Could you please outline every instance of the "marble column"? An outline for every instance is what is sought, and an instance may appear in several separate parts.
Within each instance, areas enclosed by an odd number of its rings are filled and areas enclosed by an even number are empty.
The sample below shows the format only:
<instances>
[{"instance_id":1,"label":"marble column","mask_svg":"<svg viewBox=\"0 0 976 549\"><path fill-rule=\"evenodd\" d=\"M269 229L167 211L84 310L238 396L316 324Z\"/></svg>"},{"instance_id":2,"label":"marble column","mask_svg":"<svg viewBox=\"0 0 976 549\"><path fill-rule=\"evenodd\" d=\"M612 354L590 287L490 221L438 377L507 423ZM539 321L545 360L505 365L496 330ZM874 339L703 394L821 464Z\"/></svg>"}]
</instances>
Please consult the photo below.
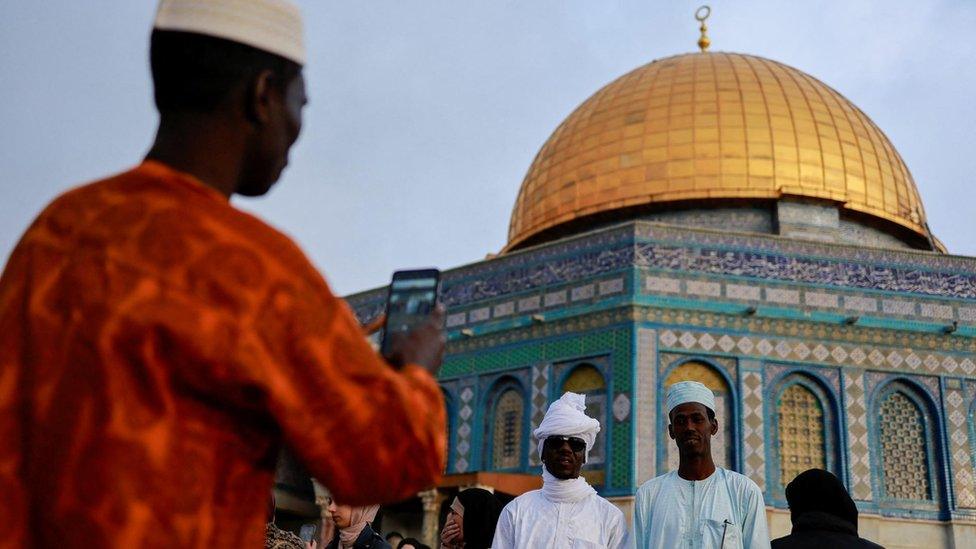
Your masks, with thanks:
<instances>
[{"instance_id":1,"label":"marble column","mask_svg":"<svg viewBox=\"0 0 976 549\"><path fill-rule=\"evenodd\" d=\"M445 496L435 488L418 494L422 501L423 515L421 541L425 544L436 548L439 544L439 518L440 506Z\"/></svg>"}]
</instances>

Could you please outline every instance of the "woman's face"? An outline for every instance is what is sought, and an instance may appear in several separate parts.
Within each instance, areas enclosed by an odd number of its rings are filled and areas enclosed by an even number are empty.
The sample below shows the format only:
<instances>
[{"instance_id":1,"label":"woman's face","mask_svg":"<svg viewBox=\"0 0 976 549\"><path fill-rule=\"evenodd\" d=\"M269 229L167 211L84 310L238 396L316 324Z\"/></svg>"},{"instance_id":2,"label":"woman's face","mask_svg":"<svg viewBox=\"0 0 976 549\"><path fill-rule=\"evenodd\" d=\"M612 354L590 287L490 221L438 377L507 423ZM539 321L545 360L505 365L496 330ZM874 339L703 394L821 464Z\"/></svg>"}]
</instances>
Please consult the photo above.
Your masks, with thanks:
<instances>
[{"instance_id":1,"label":"woman's face","mask_svg":"<svg viewBox=\"0 0 976 549\"><path fill-rule=\"evenodd\" d=\"M337 504L335 501L330 499L327 509L337 527L340 529L349 527L351 522L351 517L352 507L350 506Z\"/></svg>"},{"instance_id":2,"label":"woman's face","mask_svg":"<svg viewBox=\"0 0 976 549\"><path fill-rule=\"evenodd\" d=\"M456 539L459 542L464 540L463 529L463 515L459 513L453 509L449 509L448 515L446 520L447 524L456 524L458 533Z\"/></svg>"}]
</instances>

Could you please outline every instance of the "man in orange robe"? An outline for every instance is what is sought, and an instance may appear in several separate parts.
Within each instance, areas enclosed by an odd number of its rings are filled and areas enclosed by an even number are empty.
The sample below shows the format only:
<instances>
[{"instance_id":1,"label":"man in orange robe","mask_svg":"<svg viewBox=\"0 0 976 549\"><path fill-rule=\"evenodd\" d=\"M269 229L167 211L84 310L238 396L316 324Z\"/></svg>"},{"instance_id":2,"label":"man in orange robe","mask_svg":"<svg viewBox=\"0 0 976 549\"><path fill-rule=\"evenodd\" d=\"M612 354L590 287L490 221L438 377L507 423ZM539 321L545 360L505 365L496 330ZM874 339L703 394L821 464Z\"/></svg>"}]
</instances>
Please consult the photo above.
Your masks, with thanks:
<instances>
[{"instance_id":1,"label":"man in orange robe","mask_svg":"<svg viewBox=\"0 0 976 549\"><path fill-rule=\"evenodd\" d=\"M285 443L340 502L353 505L401 500L435 483L445 464L445 415L441 393L434 379L444 350L441 311L405 339L393 358L396 369L371 350L347 304L336 297L297 246L286 236L228 203L230 194L261 195L277 180L299 131L305 97L301 49L287 33L299 16L285 0L163 0L152 39L151 56L160 127L146 161L128 172L72 190L53 201L31 225L11 255L0 284L0 547L229 547L261 547L266 505L278 452ZM217 12L201 15L200 4Z\"/></svg>"}]
</instances>

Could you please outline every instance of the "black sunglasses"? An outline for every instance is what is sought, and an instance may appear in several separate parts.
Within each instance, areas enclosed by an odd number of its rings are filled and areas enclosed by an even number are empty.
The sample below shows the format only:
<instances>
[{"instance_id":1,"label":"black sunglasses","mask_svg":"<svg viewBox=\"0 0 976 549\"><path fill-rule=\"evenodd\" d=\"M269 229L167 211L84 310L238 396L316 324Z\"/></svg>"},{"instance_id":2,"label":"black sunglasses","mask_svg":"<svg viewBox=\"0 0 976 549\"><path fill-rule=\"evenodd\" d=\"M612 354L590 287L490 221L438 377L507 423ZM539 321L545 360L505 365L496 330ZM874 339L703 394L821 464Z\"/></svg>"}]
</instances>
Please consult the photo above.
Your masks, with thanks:
<instances>
[{"instance_id":1,"label":"black sunglasses","mask_svg":"<svg viewBox=\"0 0 976 549\"><path fill-rule=\"evenodd\" d=\"M544 444L552 449L562 448L563 442L568 442L571 450L574 452L583 452L586 447L586 443L583 439L576 437L553 435L546 438Z\"/></svg>"}]
</instances>

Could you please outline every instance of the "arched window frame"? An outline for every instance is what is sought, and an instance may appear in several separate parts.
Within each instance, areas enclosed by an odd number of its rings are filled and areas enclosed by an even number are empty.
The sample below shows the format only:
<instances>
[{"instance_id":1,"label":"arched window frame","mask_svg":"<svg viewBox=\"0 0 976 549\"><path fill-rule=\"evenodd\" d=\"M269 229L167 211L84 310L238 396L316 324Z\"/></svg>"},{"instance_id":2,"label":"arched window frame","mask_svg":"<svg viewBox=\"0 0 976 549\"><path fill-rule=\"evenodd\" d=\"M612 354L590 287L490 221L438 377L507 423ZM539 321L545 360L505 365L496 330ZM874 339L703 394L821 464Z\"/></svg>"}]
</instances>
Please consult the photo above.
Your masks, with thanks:
<instances>
[{"instance_id":1,"label":"arched window frame","mask_svg":"<svg viewBox=\"0 0 976 549\"><path fill-rule=\"evenodd\" d=\"M602 417L598 418L601 423L601 431L598 442L602 447L602 458L599 462L588 463L583 466L585 470L606 468L609 461L609 449L610 431L612 427L611 417L610 380L606 366L606 360L580 359L570 364L562 373L553 388L554 393L550 401L557 399L563 394L563 387L575 371L585 367L592 367L600 374L603 380L604 388L600 392L604 399Z\"/></svg>"},{"instance_id":2,"label":"arched window frame","mask_svg":"<svg viewBox=\"0 0 976 549\"><path fill-rule=\"evenodd\" d=\"M924 388L909 379L903 378L895 378L879 385L872 393L869 408L869 427L870 455L875 499L882 514L906 514L904 510L910 510L907 515L913 517L943 520L948 518L948 498L946 477L944 472L945 458L942 437L942 420L937 407ZM880 406L892 393L901 393L913 403L922 414L923 428L923 437L927 459L927 473L931 494L931 500L910 500L888 497L885 491L885 473L882 455Z\"/></svg>"},{"instance_id":3,"label":"arched window frame","mask_svg":"<svg viewBox=\"0 0 976 549\"><path fill-rule=\"evenodd\" d=\"M484 404L486 412L483 433L483 445L484 450L482 458L483 470L490 471L522 471L528 468L528 452L532 450L528 443L530 427L529 415L530 411L530 404L525 387L518 379L510 376L504 376L495 381ZM519 444L520 452L518 466L498 469L494 465L494 431L497 407L502 396L510 390L515 390L522 400L522 423L519 430Z\"/></svg>"},{"instance_id":4,"label":"arched window frame","mask_svg":"<svg viewBox=\"0 0 976 549\"><path fill-rule=\"evenodd\" d=\"M817 399L823 411L825 458L826 469L835 474L844 482L846 476L841 451L839 400L827 382L817 374L806 370L795 369L783 373L771 381L765 408L766 424L765 440L770 441L767 445L767 463L766 468L767 492L777 504L786 505L784 484L781 477L781 460L779 425L779 403L785 391L794 386L798 385L810 391Z\"/></svg>"},{"instance_id":5,"label":"arched window frame","mask_svg":"<svg viewBox=\"0 0 976 549\"><path fill-rule=\"evenodd\" d=\"M657 448L657 466L658 472L668 472L668 445L674 444L668 434L667 427L669 410L665 410L667 390L664 384L673 371L690 362L697 362L707 365L720 375L728 388L730 401L730 417L726 420L730 428L728 444L731 451L730 469L739 472L743 472L740 421L741 416L740 401L737 385L724 367L706 356L690 355L673 362L665 369L657 382L657 413L659 428Z\"/></svg>"}]
</instances>

